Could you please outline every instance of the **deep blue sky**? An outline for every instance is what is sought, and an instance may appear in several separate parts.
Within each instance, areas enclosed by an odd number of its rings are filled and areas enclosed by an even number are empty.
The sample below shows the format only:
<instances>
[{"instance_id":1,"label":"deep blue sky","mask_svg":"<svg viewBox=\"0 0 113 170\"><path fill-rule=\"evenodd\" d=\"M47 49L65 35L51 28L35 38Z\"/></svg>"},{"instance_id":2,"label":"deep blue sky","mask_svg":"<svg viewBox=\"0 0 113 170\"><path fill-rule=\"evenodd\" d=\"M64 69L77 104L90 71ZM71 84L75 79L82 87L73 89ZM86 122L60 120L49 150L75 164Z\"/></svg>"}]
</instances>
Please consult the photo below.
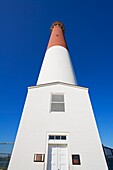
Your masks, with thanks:
<instances>
[{"instance_id":1,"label":"deep blue sky","mask_svg":"<svg viewBox=\"0 0 113 170\"><path fill-rule=\"evenodd\" d=\"M22 112L27 92L27 87L30 86L35 85L36 83L40 68L50 35L50 31L49 28L54 21L59 20L65 24L65 34L72 61L79 86L83 86L88 87L93 107L101 138L103 144L110 147L113 147L113 0L69 0L59 0L55 1L49 0L0 0L0 142L9 141L14 141Z\"/></svg>"}]
</instances>

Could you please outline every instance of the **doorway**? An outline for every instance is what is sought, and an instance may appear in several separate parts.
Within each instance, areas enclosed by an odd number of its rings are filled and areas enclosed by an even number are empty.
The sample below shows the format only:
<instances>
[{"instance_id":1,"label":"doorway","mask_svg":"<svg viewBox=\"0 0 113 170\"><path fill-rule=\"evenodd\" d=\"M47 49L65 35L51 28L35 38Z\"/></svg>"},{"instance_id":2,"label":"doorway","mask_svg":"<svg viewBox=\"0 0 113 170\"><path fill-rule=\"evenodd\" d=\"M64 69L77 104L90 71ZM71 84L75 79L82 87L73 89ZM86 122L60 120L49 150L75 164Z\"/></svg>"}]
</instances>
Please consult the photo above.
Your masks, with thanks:
<instances>
[{"instance_id":1,"label":"doorway","mask_svg":"<svg viewBox=\"0 0 113 170\"><path fill-rule=\"evenodd\" d=\"M48 147L48 153L47 166L47 170L68 170L68 158L67 145L65 144L49 144Z\"/></svg>"}]
</instances>

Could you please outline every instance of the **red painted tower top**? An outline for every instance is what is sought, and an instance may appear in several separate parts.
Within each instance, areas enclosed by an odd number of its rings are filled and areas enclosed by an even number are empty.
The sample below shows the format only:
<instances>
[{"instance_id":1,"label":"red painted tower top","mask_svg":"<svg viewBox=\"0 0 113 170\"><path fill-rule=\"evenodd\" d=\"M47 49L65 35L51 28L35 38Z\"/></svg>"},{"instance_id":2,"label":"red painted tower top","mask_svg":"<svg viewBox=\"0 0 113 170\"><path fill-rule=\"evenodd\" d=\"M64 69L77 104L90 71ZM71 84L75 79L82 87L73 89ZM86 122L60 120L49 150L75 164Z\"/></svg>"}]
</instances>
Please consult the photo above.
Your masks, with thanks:
<instances>
[{"instance_id":1,"label":"red painted tower top","mask_svg":"<svg viewBox=\"0 0 113 170\"><path fill-rule=\"evenodd\" d=\"M47 49L53 46L58 46L56 45L61 46L62 46L67 49L67 47L64 35L64 26L62 22L58 21L57 21L55 22L54 22L50 28L51 32L51 34Z\"/></svg>"}]
</instances>

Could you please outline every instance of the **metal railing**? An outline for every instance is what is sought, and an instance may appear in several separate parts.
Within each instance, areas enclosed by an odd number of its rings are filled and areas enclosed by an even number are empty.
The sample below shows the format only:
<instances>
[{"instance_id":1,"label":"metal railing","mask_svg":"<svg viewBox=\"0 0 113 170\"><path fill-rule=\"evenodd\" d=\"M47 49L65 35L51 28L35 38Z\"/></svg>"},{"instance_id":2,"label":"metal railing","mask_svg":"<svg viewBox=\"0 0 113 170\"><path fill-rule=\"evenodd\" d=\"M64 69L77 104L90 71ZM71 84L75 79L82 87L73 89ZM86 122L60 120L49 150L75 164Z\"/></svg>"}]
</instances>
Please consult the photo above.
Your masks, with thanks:
<instances>
[{"instance_id":1,"label":"metal railing","mask_svg":"<svg viewBox=\"0 0 113 170\"><path fill-rule=\"evenodd\" d=\"M0 142L0 170L7 170L8 165L10 160L11 155L14 144L14 142Z\"/></svg>"}]
</instances>

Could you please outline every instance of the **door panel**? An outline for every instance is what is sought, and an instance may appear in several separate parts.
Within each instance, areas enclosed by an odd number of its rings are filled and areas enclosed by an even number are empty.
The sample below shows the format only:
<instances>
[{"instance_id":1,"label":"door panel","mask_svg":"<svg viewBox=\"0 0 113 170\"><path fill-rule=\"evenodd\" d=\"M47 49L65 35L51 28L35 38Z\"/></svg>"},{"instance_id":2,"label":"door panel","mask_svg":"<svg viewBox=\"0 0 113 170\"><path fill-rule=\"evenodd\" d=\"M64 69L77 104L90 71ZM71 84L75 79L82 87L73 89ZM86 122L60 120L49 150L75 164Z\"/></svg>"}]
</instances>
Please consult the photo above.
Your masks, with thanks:
<instances>
[{"instance_id":1,"label":"door panel","mask_svg":"<svg viewBox=\"0 0 113 170\"><path fill-rule=\"evenodd\" d=\"M48 161L47 170L68 170L68 160L67 149L67 145L49 145L48 148Z\"/></svg>"}]
</instances>

